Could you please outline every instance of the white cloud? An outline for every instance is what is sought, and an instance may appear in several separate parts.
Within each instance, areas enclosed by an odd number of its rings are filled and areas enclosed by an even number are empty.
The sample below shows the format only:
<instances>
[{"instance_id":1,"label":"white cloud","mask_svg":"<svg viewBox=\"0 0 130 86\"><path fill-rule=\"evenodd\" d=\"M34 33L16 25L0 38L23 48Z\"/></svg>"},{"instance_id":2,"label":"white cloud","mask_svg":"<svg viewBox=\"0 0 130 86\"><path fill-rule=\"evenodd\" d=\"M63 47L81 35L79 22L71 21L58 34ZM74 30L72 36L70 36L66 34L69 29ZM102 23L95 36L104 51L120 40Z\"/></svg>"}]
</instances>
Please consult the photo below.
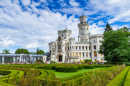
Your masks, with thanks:
<instances>
[{"instance_id":1,"label":"white cloud","mask_svg":"<svg viewBox=\"0 0 130 86\"><path fill-rule=\"evenodd\" d=\"M103 25L104 25L104 22L103 21L99 21L98 24L98 26Z\"/></svg>"},{"instance_id":2,"label":"white cloud","mask_svg":"<svg viewBox=\"0 0 130 86\"><path fill-rule=\"evenodd\" d=\"M11 41L9 36L7 37L4 39L5 38L0 38L0 45L1 47L5 47L10 46L15 44L15 43L12 39Z\"/></svg>"},{"instance_id":3,"label":"white cloud","mask_svg":"<svg viewBox=\"0 0 130 86\"><path fill-rule=\"evenodd\" d=\"M119 26L117 25L113 25L111 26L113 30L115 30L125 27L123 26L127 27L130 25L127 25Z\"/></svg>"},{"instance_id":4,"label":"white cloud","mask_svg":"<svg viewBox=\"0 0 130 86\"><path fill-rule=\"evenodd\" d=\"M21 0L22 4L25 5L30 5L31 1L29 0Z\"/></svg>"},{"instance_id":5,"label":"white cloud","mask_svg":"<svg viewBox=\"0 0 130 86\"><path fill-rule=\"evenodd\" d=\"M112 23L119 21L123 21L126 22L130 21L130 10L127 11L115 16L114 18L109 20L109 21L107 22Z\"/></svg>"},{"instance_id":6,"label":"white cloud","mask_svg":"<svg viewBox=\"0 0 130 86\"><path fill-rule=\"evenodd\" d=\"M22 11L21 7L16 3L10 3L10 6L8 6L4 5L4 8L0 8L0 14L1 12L0 19L0 38L5 39L7 40L3 40L3 42L1 42L1 46L0 47L5 46L9 47L11 45L16 46L20 46L20 48L27 48L31 51L37 48L40 48L46 51L48 51L48 43L52 41L55 41L57 37L57 32L58 30L62 30L66 28L71 29L73 33L73 37L77 37L78 29L77 25L79 21L79 19L75 18L75 16L74 15L67 18L67 14L63 15L58 12L56 12L56 13L49 10L39 10L35 7L40 4L32 2L32 6L31 4L32 9L31 10L27 12L28 11ZM38 16L37 18L37 14L40 14L39 18ZM8 40L6 38L9 37ZM35 11L34 12L34 13L31 12ZM9 10L6 10L7 9ZM37 10L39 11L36 11Z\"/></svg>"},{"instance_id":7,"label":"white cloud","mask_svg":"<svg viewBox=\"0 0 130 86\"><path fill-rule=\"evenodd\" d=\"M93 23L93 24L89 26L90 33L93 34L103 34L104 30L104 28L103 27L99 27L96 23Z\"/></svg>"},{"instance_id":8,"label":"white cloud","mask_svg":"<svg viewBox=\"0 0 130 86\"><path fill-rule=\"evenodd\" d=\"M70 5L74 7L80 5L74 0L70 0L69 3Z\"/></svg>"}]
</instances>

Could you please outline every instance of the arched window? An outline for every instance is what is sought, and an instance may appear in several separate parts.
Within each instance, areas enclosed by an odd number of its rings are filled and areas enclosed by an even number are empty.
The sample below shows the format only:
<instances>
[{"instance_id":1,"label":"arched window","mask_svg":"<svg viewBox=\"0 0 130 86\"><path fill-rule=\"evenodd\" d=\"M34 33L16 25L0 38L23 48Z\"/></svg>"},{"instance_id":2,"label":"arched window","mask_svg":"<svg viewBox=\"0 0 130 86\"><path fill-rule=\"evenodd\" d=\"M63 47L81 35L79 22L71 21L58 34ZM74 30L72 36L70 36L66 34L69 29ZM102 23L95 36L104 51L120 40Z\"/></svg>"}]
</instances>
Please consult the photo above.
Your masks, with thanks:
<instances>
[{"instance_id":1,"label":"arched window","mask_svg":"<svg viewBox=\"0 0 130 86\"><path fill-rule=\"evenodd\" d=\"M61 37L60 38L59 36L58 41L61 41Z\"/></svg>"}]
</instances>

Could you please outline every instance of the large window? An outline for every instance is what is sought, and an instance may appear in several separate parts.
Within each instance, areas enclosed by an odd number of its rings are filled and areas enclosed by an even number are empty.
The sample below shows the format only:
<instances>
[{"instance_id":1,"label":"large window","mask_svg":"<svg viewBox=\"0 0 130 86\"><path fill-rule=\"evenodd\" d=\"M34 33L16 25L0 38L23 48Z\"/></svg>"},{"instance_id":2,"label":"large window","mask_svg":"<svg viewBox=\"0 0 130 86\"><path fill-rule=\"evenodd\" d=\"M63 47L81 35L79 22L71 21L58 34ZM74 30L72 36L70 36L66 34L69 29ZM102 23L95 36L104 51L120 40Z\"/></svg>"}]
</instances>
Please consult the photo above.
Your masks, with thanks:
<instances>
[{"instance_id":1,"label":"large window","mask_svg":"<svg viewBox=\"0 0 130 86\"><path fill-rule=\"evenodd\" d=\"M86 49L87 51L87 47L86 45Z\"/></svg>"},{"instance_id":2,"label":"large window","mask_svg":"<svg viewBox=\"0 0 130 86\"><path fill-rule=\"evenodd\" d=\"M94 52L94 56L96 57L97 56L97 52L95 50Z\"/></svg>"},{"instance_id":3,"label":"large window","mask_svg":"<svg viewBox=\"0 0 130 86\"><path fill-rule=\"evenodd\" d=\"M82 46L83 51L84 50L84 46Z\"/></svg>"},{"instance_id":4,"label":"large window","mask_svg":"<svg viewBox=\"0 0 130 86\"><path fill-rule=\"evenodd\" d=\"M88 53L86 51L86 57L88 57Z\"/></svg>"},{"instance_id":5,"label":"large window","mask_svg":"<svg viewBox=\"0 0 130 86\"><path fill-rule=\"evenodd\" d=\"M61 37L60 38L59 36L58 41L61 41Z\"/></svg>"},{"instance_id":6,"label":"large window","mask_svg":"<svg viewBox=\"0 0 130 86\"><path fill-rule=\"evenodd\" d=\"M81 51L79 54L79 57L81 57Z\"/></svg>"},{"instance_id":7,"label":"large window","mask_svg":"<svg viewBox=\"0 0 130 86\"><path fill-rule=\"evenodd\" d=\"M94 45L94 49L96 49L96 45Z\"/></svg>"},{"instance_id":8,"label":"large window","mask_svg":"<svg viewBox=\"0 0 130 86\"><path fill-rule=\"evenodd\" d=\"M76 45L76 49L77 51L77 47Z\"/></svg>"},{"instance_id":9,"label":"large window","mask_svg":"<svg viewBox=\"0 0 130 86\"><path fill-rule=\"evenodd\" d=\"M61 44L58 44L58 50L61 50Z\"/></svg>"},{"instance_id":10,"label":"large window","mask_svg":"<svg viewBox=\"0 0 130 86\"><path fill-rule=\"evenodd\" d=\"M83 52L83 56L84 58L84 54Z\"/></svg>"},{"instance_id":11,"label":"large window","mask_svg":"<svg viewBox=\"0 0 130 86\"><path fill-rule=\"evenodd\" d=\"M76 56L78 56L78 52L76 52Z\"/></svg>"},{"instance_id":12,"label":"large window","mask_svg":"<svg viewBox=\"0 0 130 86\"><path fill-rule=\"evenodd\" d=\"M89 46L89 51L91 48L91 46Z\"/></svg>"},{"instance_id":13,"label":"large window","mask_svg":"<svg viewBox=\"0 0 130 86\"><path fill-rule=\"evenodd\" d=\"M81 46L79 46L79 50L81 50Z\"/></svg>"}]
</instances>

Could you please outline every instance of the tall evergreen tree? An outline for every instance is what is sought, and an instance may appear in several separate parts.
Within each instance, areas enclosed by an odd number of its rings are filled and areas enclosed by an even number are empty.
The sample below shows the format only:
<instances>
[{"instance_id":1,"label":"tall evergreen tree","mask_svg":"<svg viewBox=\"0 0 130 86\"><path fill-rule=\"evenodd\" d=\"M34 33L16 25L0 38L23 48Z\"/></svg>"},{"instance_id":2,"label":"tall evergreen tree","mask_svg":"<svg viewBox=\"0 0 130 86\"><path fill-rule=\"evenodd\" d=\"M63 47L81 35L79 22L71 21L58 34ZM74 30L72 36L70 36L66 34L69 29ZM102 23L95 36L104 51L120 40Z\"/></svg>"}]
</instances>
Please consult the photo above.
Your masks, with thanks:
<instances>
[{"instance_id":1,"label":"tall evergreen tree","mask_svg":"<svg viewBox=\"0 0 130 86\"><path fill-rule=\"evenodd\" d=\"M107 23L105 30L105 32L107 32L113 30L109 23Z\"/></svg>"}]
</instances>

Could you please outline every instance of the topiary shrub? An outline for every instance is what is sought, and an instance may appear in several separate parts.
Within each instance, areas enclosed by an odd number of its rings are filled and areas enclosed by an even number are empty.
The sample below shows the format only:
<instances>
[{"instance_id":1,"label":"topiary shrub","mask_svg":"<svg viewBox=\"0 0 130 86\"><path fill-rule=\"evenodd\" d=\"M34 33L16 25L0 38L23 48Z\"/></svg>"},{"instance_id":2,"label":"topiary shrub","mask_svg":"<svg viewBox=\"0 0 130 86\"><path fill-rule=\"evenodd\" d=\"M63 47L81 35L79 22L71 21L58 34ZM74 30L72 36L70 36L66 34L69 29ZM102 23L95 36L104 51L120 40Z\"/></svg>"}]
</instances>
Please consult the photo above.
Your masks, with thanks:
<instances>
[{"instance_id":1,"label":"topiary shrub","mask_svg":"<svg viewBox=\"0 0 130 86\"><path fill-rule=\"evenodd\" d=\"M78 66L67 67L61 66L57 66L56 69L56 71L61 72L74 72L78 71Z\"/></svg>"},{"instance_id":2,"label":"topiary shrub","mask_svg":"<svg viewBox=\"0 0 130 86\"><path fill-rule=\"evenodd\" d=\"M55 63L53 64L57 63L55 61L51 61L50 64L51 64Z\"/></svg>"},{"instance_id":3,"label":"topiary shrub","mask_svg":"<svg viewBox=\"0 0 130 86\"><path fill-rule=\"evenodd\" d=\"M96 67L93 65L84 65L84 69L94 69Z\"/></svg>"},{"instance_id":4,"label":"topiary shrub","mask_svg":"<svg viewBox=\"0 0 130 86\"><path fill-rule=\"evenodd\" d=\"M78 65L78 70L80 70L84 69L84 65Z\"/></svg>"}]
</instances>

